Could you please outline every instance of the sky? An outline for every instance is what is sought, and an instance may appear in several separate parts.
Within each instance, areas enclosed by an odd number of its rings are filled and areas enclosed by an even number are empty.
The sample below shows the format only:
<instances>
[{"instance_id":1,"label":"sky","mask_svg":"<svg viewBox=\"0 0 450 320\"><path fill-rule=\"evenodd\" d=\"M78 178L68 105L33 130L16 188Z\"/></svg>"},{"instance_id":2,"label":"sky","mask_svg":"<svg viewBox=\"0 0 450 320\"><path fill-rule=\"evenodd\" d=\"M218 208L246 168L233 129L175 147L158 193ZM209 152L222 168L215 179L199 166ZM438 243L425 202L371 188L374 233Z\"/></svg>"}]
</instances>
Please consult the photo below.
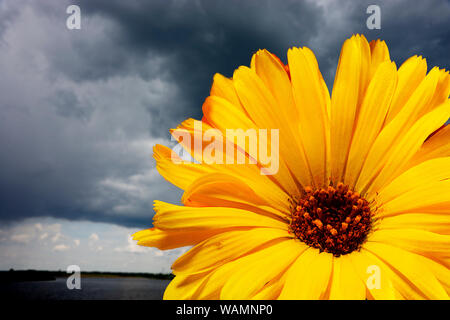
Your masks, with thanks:
<instances>
[{"instance_id":1,"label":"sky","mask_svg":"<svg viewBox=\"0 0 450 320\"><path fill-rule=\"evenodd\" d=\"M156 199L179 204L182 192L164 180L157 172L152 157L152 146L157 143L171 145L169 130L188 117L201 118L201 105L209 93L213 75L218 72L229 77L239 65L249 65L252 53L264 47L286 61L287 48L305 45L314 51L330 92L342 42L355 33L362 33L370 40L379 38L387 41L392 59L399 65L411 55L421 55L427 59L428 67L450 68L450 2L446 0L414 1L376 1L326 0L312 1L249 0L245 1L197 0L182 1L96 0L0 0L0 270L17 269L40 269L63 270L70 264L78 264L82 270L156 272L170 272L170 263L187 248L164 251L136 246L129 236L137 230L152 227L152 202ZM368 30L366 23L368 6L374 4L381 8L381 30ZM77 4L81 10L81 30L66 28L67 6Z\"/></svg>"}]
</instances>

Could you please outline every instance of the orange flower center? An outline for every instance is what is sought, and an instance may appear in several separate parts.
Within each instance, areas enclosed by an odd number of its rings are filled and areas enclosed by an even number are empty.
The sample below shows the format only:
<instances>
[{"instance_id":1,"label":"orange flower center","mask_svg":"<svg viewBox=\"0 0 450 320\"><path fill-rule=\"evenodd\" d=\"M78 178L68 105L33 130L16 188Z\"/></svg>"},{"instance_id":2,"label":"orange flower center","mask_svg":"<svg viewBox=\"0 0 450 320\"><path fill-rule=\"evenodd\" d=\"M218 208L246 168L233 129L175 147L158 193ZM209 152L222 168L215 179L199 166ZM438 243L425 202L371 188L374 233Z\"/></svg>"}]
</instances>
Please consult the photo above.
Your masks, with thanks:
<instances>
[{"instance_id":1,"label":"orange flower center","mask_svg":"<svg viewBox=\"0 0 450 320\"><path fill-rule=\"evenodd\" d=\"M314 190L310 187L306 187L303 195L300 200L292 200L293 206L290 228L290 231L299 239L308 245L323 251L331 253L337 257L359 249L361 245L365 240L372 226L372 215L368 201L363 198L356 192L352 191L341 182L335 188L330 186L326 189L322 188Z\"/></svg>"}]
</instances>

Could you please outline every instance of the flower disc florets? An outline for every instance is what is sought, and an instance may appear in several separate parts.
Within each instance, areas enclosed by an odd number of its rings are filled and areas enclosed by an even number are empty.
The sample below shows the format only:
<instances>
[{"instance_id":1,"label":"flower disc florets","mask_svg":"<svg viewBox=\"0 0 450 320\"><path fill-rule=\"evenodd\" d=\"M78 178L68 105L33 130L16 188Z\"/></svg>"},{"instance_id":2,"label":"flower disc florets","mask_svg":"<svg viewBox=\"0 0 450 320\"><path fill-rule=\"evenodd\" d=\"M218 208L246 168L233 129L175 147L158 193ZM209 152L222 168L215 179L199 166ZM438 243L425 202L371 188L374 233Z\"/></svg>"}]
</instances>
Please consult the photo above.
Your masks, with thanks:
<instances>
[{"instance_id":1,"label":"flower disc florets","mask_svg":"<svg viewBox=\"0 0 450 320\"><path fill-rule=\"evenodd\" d=\"M331 253L335 256L343 255L359 249L361 245L366 239L372 225L372 216L369 204L367 200L361 197L359 193L353 191L340 182L336 187L321 188L313 190L311 187L305 187L303 196L299 199L293 201L293 207L290 227L290 231L299 239L310 246Z\"/></svg>"}]
</instances>

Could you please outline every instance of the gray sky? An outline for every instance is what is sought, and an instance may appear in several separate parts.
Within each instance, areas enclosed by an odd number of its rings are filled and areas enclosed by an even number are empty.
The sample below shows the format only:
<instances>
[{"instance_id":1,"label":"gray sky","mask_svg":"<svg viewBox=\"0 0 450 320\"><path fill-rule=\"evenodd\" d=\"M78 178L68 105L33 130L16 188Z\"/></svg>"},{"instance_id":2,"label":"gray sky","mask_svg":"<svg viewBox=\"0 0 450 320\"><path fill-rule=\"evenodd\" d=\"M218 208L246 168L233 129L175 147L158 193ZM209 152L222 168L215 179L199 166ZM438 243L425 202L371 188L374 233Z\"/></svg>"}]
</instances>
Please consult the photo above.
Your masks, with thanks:
<instances>
[{"instance_id":1,"label":"gray sky","mask_svg":"<svg viewBox=\"0 0 450 320\"><path fill-rule=\"evenodd\" d=\"M398 66L412 54L424 55L430 66L450 67L450 2L445 0L415 1L229 1L188 1L88 0L82 1L44 0L38 1L2 0L0 7L0 156L0 269L31 267L57 269L82 259L88 269L165 271L177 252L159 253L157 249L140 250L130 244L128 234L151 225L153 199L178 202L182 193L157 174L151 154L154 143L170 144L168 129L189 117L200 118L202 102L208 94L214 73L218 72L228 76L240 65L249 65L252 52L265 47L285 60L287 48L294 46L308 46L316 53L323 74L331 89L341 44L354 33L364 33L369 40L380 38L386 40L392 57ZM66 29L66 8L71 3L81 7L81 30ZM367 30L368 4L378 4L381 9L381 30ZM96 234L100 240L93 241L91 235Z\"/></svg>"}]
</instances>

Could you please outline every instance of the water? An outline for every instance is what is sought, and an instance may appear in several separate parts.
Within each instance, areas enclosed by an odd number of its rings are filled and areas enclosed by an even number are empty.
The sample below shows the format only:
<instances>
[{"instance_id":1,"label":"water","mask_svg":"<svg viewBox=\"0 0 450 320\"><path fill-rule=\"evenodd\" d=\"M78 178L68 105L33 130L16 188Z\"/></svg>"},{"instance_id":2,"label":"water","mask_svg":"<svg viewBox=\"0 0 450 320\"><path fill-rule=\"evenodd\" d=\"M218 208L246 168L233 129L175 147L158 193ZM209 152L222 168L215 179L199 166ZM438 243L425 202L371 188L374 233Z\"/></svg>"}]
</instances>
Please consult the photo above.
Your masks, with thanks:
<instances>
[{"instance_id":1,"label":"water","mask_svg":"<svg viewBox=\"0 0 450 320\"><path fill-rule=\"evenodd\" d=\"M54 281L39 281L21 282L5 284L0 284L0 299L41 300L96 300L100 299L107 300L157 300L162 299L164 291L170 280L164 280L141 278L107 278L81 277L81 290L74 289L70 291L66 285L67 278L58 278Z\"/></svg>"}]
</instances>

